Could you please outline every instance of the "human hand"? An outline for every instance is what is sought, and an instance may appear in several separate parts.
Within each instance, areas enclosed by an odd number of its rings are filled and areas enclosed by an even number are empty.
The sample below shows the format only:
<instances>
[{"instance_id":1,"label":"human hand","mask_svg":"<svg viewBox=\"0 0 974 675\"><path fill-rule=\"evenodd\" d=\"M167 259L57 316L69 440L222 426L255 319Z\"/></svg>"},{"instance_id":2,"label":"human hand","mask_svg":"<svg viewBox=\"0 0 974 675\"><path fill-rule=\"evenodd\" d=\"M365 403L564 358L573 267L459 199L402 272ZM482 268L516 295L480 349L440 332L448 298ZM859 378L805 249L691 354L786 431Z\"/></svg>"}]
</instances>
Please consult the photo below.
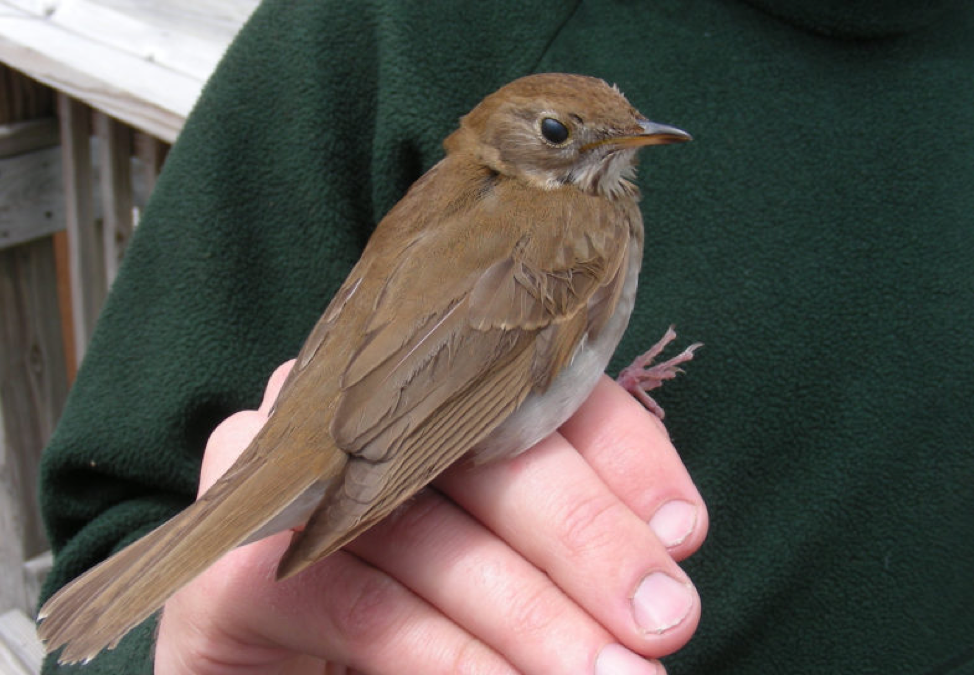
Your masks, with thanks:
<instances>
[{"instance_id":1,"label":"human hand","mask_svg":"<svg viewBox=\"0 0 974 675\"><path fill-rule=\"evenodd\" d=\"M156 673L342 673L342 665L367 673L664 673L656 659L677 650L690 638L699 620L700 600L676 562L696 551L707 532L706 508L659 421L608 378L603 378L583 407L558 432L519 457L482 466L460 463L384 521L344 548L291 579L276 583L274 572L291 536L285 532L234 550L172 598L164 608L156 649ZM272 374L260 409L233 414L212 433L201 473L201 493L227 469L264 423L292 362Z\"/></svg>"}]
</instances>

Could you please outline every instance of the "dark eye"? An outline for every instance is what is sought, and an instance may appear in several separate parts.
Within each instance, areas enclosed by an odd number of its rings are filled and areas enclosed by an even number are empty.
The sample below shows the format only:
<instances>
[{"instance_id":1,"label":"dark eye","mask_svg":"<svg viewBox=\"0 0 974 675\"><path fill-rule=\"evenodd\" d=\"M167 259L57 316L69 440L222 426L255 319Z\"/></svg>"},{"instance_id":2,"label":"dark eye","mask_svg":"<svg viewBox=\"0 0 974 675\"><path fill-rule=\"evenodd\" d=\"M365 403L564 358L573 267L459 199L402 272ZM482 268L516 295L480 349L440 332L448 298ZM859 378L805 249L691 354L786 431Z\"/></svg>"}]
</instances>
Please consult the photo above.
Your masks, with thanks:
<instances>
[{"instance_id":1,"label":"dark eye","mask_svg":"<svg viewBox=\"0 0 974 675\"><path fill-rule=\"evenodd\" d=\"M564 124L557 120L551 117L542 119L541 126L541 132L543 137L548 141L556 145L564 143L569 137L569 130Z\"/></svg>"}]
</instances>

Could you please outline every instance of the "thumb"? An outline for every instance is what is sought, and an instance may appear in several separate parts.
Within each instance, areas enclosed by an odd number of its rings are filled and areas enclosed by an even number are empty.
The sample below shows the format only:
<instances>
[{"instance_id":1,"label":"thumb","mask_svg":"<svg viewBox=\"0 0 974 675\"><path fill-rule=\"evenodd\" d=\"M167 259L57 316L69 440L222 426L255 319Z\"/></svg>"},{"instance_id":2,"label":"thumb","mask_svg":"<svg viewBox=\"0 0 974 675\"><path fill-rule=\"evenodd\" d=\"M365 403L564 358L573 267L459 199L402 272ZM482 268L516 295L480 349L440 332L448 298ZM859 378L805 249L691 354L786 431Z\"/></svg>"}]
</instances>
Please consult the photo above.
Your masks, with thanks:
<instances>
[{"instance_id":1,"label":"thumb","mask_svg":"<svg viewBox=\"0 0 974 675\"><path fill-rule=\"evenodd\" d=\"M280 365L274 372L273 372L268 381L261 404L258 411L264 414L265 417L269 415L282 387L295 364L296 360L292 359Z\"/></svg>"},{"instance_id":2,"label":"thumb","mask_svg":"<svg viewBox=\"0 0 974 675\"><path fill-rule=\"evenodd\" d=\"M294 364L294 359L279 366L269 378L260 407L256 410L247 410L238 412L227 418L216 427L208 439L202 463L198 495L202 495L210 486L218 480L246 448L267 420L270 411L284 383Z\"/></svg>"}]
</instances>

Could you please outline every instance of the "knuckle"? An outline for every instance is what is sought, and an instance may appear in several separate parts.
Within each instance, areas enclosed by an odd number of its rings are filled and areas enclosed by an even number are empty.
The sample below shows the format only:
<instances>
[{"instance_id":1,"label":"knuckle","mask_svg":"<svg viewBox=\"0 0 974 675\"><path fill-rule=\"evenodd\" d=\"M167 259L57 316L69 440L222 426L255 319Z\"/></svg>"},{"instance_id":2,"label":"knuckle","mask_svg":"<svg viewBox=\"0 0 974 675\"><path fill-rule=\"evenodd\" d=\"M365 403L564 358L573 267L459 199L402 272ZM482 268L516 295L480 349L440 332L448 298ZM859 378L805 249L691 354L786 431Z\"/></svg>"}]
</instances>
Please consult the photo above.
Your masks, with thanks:
<instances>
[{"instance_id":1,"label":"knuckle","mask_svg":"<svg viewBox=\"0 0 974 675\"><path fill-rule=\"evenodd\" d=\"M255 410L241 410L232 414L220 422L214 429L210 436L227 435L234 434L239 427L244 426L249 426L263 420L263 416Z\"/></svg>"},{"instance_id":2,"label":"knuckle","mask_svg":"<svg viewBox=\"0 0 974 675\"><path fill-rule=\"evenodd\" d=\"M395 539L401 546L425 546L443 537L444 527L448 527L444 507L445 499L428 489L423 489L406 502L395 509L374 528L376 533L381 533L386 540Z\"/></svg>"},{"instance_id":3,"label":"knuckle","mask_svg":"<svg viewBox=\"0 0 974 675\"><path fill-rule=\"evenodd\" d=\"M510 598L508 616L511 628L511 634L518 635L518 639L530 641L536 636L543 636L549 633L552 625L559 614L559 610L563 605L563 599L559 590L551 585L545 585L531 593L518 593Z\"/></svg>"},{"instance_id":4,"label":"knuckle","mask_svg":"<svg viewBox=\"0 0 974 675\"><path fill-rule=\"evenodd\" d=\"M619 540L617 524L625 517L625 507L611 494L582 497L567 504L556 521L559 525L558 538L566 556L570 558L588 557L599 553L618 545Z\"/></svg>"},{"instance_id":5,"label":"knuckle","mask_svg":"<svg viewBox=\"0 0 974 675\"><path fill-rule=\"evenodd\" d=\"M444 672L453 675L484 675L497 671L497 658L485 644L476 640L472 639L463 642L454 653L452 661Z\"/></svg>"},{"instance_id":6,"label":"knuckle","mask_svg":"<svg viewBox=\"0 0 974 675\"><path fill-rule=\"evenodd\" d=\"M229 445L246 445L261 427L266 420L265 416L254 410L245 410L236 412L225 419L214 428L207 441L207 448Z\"/></svg>"},{"instance_id":7,"label":"knuckle","mask_svg":"<svg viewBox=\"0 0 974 675\"><path fill-rule=\"evenodd\" d=\"M376 640L388 636L397 629L400 614L395 609L401 605L405 591L396 581L376 570L368 570L365 574L357 575L355 579L347 579L345 583L334 584L334 592L330 594L332 602L328 603L331 622L340 640L349 645L374 645Z\"/></svg>"}]
</instances>

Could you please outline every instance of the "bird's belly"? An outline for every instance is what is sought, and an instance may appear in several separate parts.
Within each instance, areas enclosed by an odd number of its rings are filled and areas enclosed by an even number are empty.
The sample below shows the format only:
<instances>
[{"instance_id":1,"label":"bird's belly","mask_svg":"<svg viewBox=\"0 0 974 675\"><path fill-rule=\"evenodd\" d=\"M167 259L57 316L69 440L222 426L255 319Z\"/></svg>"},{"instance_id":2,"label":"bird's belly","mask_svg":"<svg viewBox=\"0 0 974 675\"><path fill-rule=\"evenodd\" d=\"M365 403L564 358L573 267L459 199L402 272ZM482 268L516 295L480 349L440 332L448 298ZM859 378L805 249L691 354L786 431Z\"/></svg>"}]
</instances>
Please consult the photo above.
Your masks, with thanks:
<instances>
[{"instance_id":1,"label":"bird's belly","mask_svg":"<svg viewBox=\"0 0 974 675\"><path fill-rule=\"evenodd\" d=\"M532 392L514 412L471 450L470 454L476 463L514 456L528 449L552 433L573 415L588 397L604 371L626 329L634 305L641 254L638 246L630 255L626 282L615 312L595 339L583 338L568 365L556 378L545 392Z\"/></svg>"}]
</instances>

